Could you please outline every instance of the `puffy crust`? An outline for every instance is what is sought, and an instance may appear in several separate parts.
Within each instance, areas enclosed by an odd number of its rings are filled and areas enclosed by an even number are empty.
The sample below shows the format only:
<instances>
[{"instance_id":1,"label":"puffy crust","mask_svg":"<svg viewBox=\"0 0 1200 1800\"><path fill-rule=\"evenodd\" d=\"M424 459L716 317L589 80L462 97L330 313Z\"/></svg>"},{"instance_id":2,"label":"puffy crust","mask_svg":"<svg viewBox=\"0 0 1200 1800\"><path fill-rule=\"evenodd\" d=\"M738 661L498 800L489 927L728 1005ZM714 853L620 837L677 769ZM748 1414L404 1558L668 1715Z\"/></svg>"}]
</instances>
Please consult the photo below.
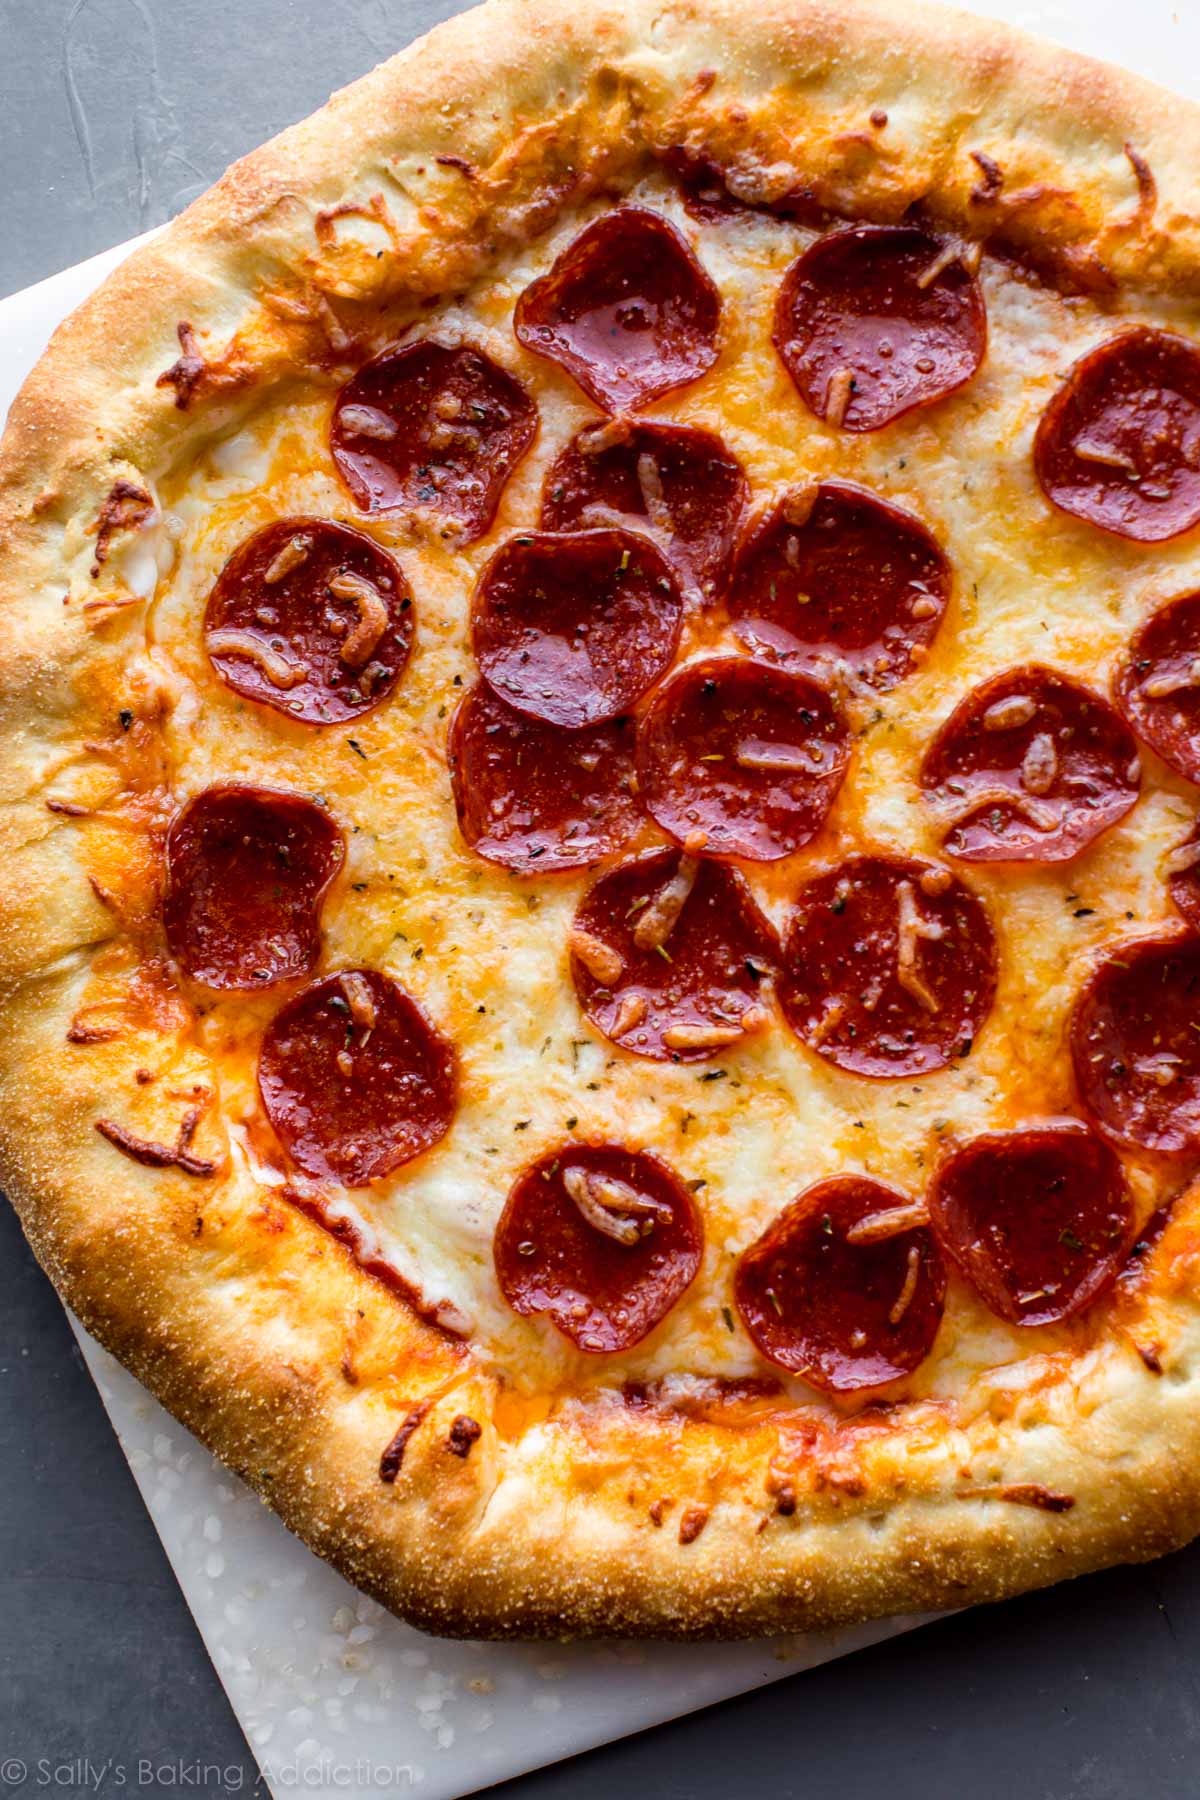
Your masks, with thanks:
<instances>
[{"instance_id":1,"label":"puffy crust","mask_svg":"<svg viewBox=\"0 0 1200 1800\"><path fill-rule=\"evenodd\" d=\"M16 403L0 456L0 786L0 1165L38 1256L83 1322L311 1544L386 1604L432 1630L486 1635L580 1632L720 1635L808 1626L995 1597L1115 1560L1157 1555L1200 1529L1198 1204L1188 1195L1100 1337L1080 1326L1030 1379L968 1420L931 1401L835 1419L753 1387L698 1389L686 1407L654 1393L519 1397L359 1268L334 1240L272 1194L220 1117L220 1073L157 956L153 904L168 777L155 758L155 721L166 677L142 651L146 605L121 554L158 481L281 383L328 380L379 317L463 286L590 194L624 187L648 157L682 146L721 165L734 192L766 200L801 187L832 211L890 220L917 204L945 225L1048 263L1055 280L1097 292L1130 284L1168 304L1200 275L1200 222L1193 209L1200 113L1132 78L973 18L881 0L769 0L750 10L729 0L492 0L430 35L239 165L64 324ZM115 1160L96 1119L169 1146L188 1107L199 1107L193 1148L212 1176ZM380 1480L380 1455L420 1408L393 1481ZM104 1007L119 1009L128 1029L106 1041ZM886 139L863 130L870 109L888 113ZM107 755L80 770L82 745L97 740ZM114 717L133 684L136 727ZM152 1076L130 1116L139 1067Z\"/></svg>"}]
</instances>

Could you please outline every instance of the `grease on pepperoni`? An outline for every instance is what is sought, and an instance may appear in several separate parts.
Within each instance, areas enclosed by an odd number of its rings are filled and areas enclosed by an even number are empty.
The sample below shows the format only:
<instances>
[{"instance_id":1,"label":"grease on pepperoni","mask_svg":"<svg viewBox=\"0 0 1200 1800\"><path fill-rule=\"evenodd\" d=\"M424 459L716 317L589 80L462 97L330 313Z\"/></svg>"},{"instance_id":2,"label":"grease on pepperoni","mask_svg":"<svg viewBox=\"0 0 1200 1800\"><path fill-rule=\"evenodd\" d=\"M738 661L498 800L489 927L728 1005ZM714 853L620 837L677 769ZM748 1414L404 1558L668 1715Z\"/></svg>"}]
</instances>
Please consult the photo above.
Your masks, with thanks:
<instances>
[{"instance_id":1,"label":"grease on pepperoni","mask_svg":"<svg viewBox=\"0 0 1200 1800\"><path fill-rule=\"evenodd\" d=\"M493 1239L497 1281L510 1307L524 1316L545 1315L578 1349L595 1354L625 1351L643 1340L676 1304L698 1272L703 1245L702 1223L691 1194L674 1172L656 1156L611 1144L570 1143L548 1153L516 1178Z\"/></svg>"},{"instance_id":2,"label":"grease on pepperoni","mask_svg":"<svg viewBox=\"0 0 1200 1800\"><path fill-rule=\"evenodd\" d=\"M680 1062L700 1061L736 1049L768 1022L767 1000L778 959L778 941L741 877L728 867L671 851L660 851L625 862L598 879L579 906L570 938L572 974L582 1008L596 1028L625 1050L653 1059Z\"/></svg>"},{"instance_id":3,"label":"grease on pepperoni","mask_svg":"<svg viewBox=\"0 0 1200 1800\"><path fill-rule=\"evenodd\" d=\"M691 426L623 420L600 427L587 427L563 449L546 474L540 521L545 530L560 532L614 524L655 533L688 592L708 602L724 590L735 539L750 493L742 467L714 434Z\"/></svg>"},{"instance_id":4,"label":"grease on pepperoni","mask_svg":"<svg viewBox=\"0 0 1200 1800\"><path fill-rule=\"evenodd\" d=\"M282 1008L265 1031L257 1076L264 1109L281 1143L295 1165L307 1175L353 1187L364 1187L432 1147L450 1127L457 1100L457 1064L454 1049L435 1027L415 1000L393 980L375 970L342 970L311 985Z\"/></svg>"},{"instance_id":5,"label":"grease on pepperoni","mask_svg":"<svg viewBox=\"0 0 1200 1800\"><path fill-rule=\"evenodd\" d=\"M1200 1150L1200 937L1184 935L1140 940L1120 945L1098 965L1077 999L1071 1023L1071 1050L1079 1093L1093 1118L1109 1138L1126 1147L1168 1154Z\"/></svg>"},{"instance_id":6,"label":"grease on pepperoni","mask_svg":"<svg viewBox=\"0 0 1200 1800\"><path fill-rule=\"evenodd\" d=\"M512 538L500 548L481 574L472 605L473 646L482 674L494 693L522 714L571 729L579 729L616 718L640 699L668 668L678 643L683 609L682 595L669 564L650 540L631 532L608 529L566 534L536 533Z\"/></svg>"},{"instance_id":7,"label":"grease on pepperoni","mask_svg":"<svg viewBox=\"0 0 1200 1800\"><path fill-rule=\"evenodd\" d=\"M393 688L408 661L413 629L412 600L406 579L396 561L365 534L327 520L292 517L264 527L243 542L225 564L209 596L204 623L206 650L217 673L234 692L306 723L321 725L345 722L378 705Z\"/></svg>"},{"instance_id":8,"label":"grease on pepperoni","mask_svg":"<svg viewBox=\"0 0 1200 1800\"><path fill-rule=\"evenodd\" d=\"M753 646L825 669L847 664L860 679L881 692L893 688L926 653L942 621L951 588L951 567L935 538L913 514L854 484L834 480L794 489L752 527L739 547L730 587L729 609L738 635Z\"/></svg>"},{"instance_id":9,"label":"grease on pepperoni","mask_svg":"<svg viewBox=\"0 0 1200 1800\"><path fill-rule=\"evenodd\" d=\"M932 1228L942 1248L995 1314L1012 1323L1035 1327L1069 1318L1091 1304L1113 1281L1124 1258L1133 1230L1131 1199L1118 1158L1098 1136L1078 1120L1063 1119L1013 1131L981 1135L953 1153L940 1165L928 1199Z\"/></svg>"},{"instance_id":10,"label":"grease on pepperoni","mask_svg":"<svg viewBox=\"0 0 1200 1800\"><path fill-rule=\"evenodd\" d=\"M660 825L681 843L699 835L704 854L768 861L783 857L810 841L822 825L844 777L850 753L846 724L828 691L805 675L743 658L723 657L688 663L665 683L640 723L637 748L639 787L644 804Z\"/></svg>"},{"instance_id":11,"label":"grease on pepperoni","mask_svg":"<svg viewBox=\"0 0 1200 1800\"><path fill-rule=\"evenodd\" d=\"M331 424L331 450L336 467L359 508L372 514L401 511L433 515L464 544L476 540L490 527L506 482L537 434L537 406L519 381L482 352L467 345L452 346L428 338L411 344L389 347L359 371L338 395Z\"/></svg>"},{"instance_id":12,"label":"grease on pepperoni","mask_svg":"<svg viewBox=\"0 0 1200 1800\"><path fill-rule=\"evenodd\" d=\"M320 944L319 919L321 903L345 856L342 832L325 811L300 795L229 783L204 789L174 816L167 835L163 919L170 953L192 979L218 989L253 989L306 974L316 962Z\"/></svg>"},{"instance_id":13,"label":"grease on pepperoni","mask_svg":"<svg viewBox=\"0 0 1200 1800\"><path fill-rule=\"evenodd\" d=\"M968 1053L993 1001L996 982L996 947L988 916L979 900L947 870L922 861L861 854L816 876L799 893L785 939L780 998L791 1027L808 1047L847 1072L877 1078L924 1075Z\"/></svg>"},{"instance_id":14,"label":"grease on pepperoni","mask_svg":"<svg viewBox=\"0 0 1200 1800\"><path fill-rule=\"evenodd\" d=\"M717 360L720 299L717 289L695 257L682 233L664 218L645 209L625 205L588 225L560 254L548 274L533 282L518 299L513 322L517 338L529 349L558 362L599 406L612 413L628 409L697 379Z\"/></svg>"},{"instance_id":15,"label":"grease on pepperoni","mask_svg":"<svg viewBox=\"0 0 1200 1800\"><path fill-rule=\"evenodd\" d=\"M773 342L806 405L819 419L853 433L879 429L916 407L927 406L960 388L977 372L987 347L987 318L981 287L969 267L974 253L919 226L850 225L818 239L787 271L776 303Z\"/></svg>"},{"instance_id":16,"label":"grease on pepperoni","mask_svg":"<svg viewBox=\"0 0 1200 1800\"><path fill-rule=\"evenodd\" d=\"M1026 665L985 680L958 704L931 742L921 765L920 784L943 822L945 849L959 859L976 862L1057 862L1072 858L1128 813L1138 798L1141 774L1135 739L1109 703L1081 683L1040 665Z\"/></svg>"},{"instance_id":17,"label":"grease on pepperoni","mask_svg":"<svg viewBox=\"0 0 1200 1800\"><path fill-rule=\"evenodd\" d=\"M541 874L589 866L633 835L642 817L635 774L633 722L628 717L580 731L565 731L518 714L482 686L463 698L450 725L447 753L460 831L477 855L520 873Z\"/></svg>"},{"instance_id":18,"label":"grease on pepperoni","mask_svg":"<svg viewBox=\"0 0 1200 1800\"><path fill-rule=\"evenodd\" d=\"M923 1208L899 1193L861 1175L843 1175L824 1180L802 1193L743 1255L735 1276L735 1300L742 1319L758 1350L772 1362L824 1391L842 1393L881 1386L910 1373L930 1354L941 1321L945 1292L945 1269Z\"/></svg>"},{"instance_id":19,"label":"grease on pepperoni","mask_svg":"<svg viewBox=\"0 0 1200 1800\"><path fill-rule=\"evenodd\" d=\"M1188 339L1160 330L1137 326L1098 346L1077 361L1042 415L1034 442L1035 471L1046 497L1060 509L1106 531L1139 543L1157 543L1176 537L1200 522L1200 349Z\"/></svg>"},{"instance_id":20,"label":"grease on pepperoni","mask_svg":"<svg viewBox=\"0 0 1200 1800\"><path fill-rule=\"evenodd\" d=\"M1175 770L1193 782L1200 782L1200 592L1179 597L1161 608L1139 629L1115 678L1116 700L1135 731Z\"/></svg>"}]
</instances>

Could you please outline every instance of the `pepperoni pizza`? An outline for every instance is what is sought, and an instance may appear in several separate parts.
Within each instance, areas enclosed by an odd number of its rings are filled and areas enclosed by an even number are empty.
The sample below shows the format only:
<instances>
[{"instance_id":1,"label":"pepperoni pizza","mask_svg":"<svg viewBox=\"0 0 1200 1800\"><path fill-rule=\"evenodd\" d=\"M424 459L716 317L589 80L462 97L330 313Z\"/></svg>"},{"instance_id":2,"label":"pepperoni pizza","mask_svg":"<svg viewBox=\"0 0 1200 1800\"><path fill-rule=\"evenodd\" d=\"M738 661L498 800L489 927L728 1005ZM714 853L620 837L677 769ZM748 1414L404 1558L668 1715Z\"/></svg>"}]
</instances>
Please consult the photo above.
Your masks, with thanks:
<instances>
[{"instance_id":1,"label":"pepperoni pizza","mask_svg":"<svg viewBox=\"0 0 1200 1800\"><path fill-rule=\"evenodd\" d=\"M83 1321L318 1551L403 1615L445 1632L737 1634L964 1603L1180 1544L1200 1520L1200 115L1129 78L972 19L885 1L488 0L240 164L63 328L17 402L0 457L4 848L0 871L0 1158L35 1249Z\"/></svg>"}]
</instances>

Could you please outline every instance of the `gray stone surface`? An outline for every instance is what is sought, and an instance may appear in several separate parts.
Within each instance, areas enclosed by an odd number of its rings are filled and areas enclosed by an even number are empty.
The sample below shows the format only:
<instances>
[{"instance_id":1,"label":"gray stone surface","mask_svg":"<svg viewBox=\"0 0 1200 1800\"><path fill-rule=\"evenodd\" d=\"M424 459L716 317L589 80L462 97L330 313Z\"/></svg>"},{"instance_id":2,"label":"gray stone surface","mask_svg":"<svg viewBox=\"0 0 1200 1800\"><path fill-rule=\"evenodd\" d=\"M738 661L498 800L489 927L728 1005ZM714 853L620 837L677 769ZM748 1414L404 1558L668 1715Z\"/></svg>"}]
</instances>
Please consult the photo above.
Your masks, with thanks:
<instances>
[{"instance_id":1,"label":"gray stone surface","mask_svg":"<svg viewBox=\"0 0 1200 1800\"><path fill-rule=\"evenodd\" d=\"M1115 1572L998 1608L977 1611L506 1787L513 1800L758 1800L1171 1800L1200 1794L1200 1553L1190 1552L1146 1569ZM49 1286L32 1261L9 1209L0 1202L0 1794L246 1793L255 1771ZM453 0L0 0L0 293L13 290L164 219L204 188L228 163L454 8Z\"/></svg>"}]
</instances>

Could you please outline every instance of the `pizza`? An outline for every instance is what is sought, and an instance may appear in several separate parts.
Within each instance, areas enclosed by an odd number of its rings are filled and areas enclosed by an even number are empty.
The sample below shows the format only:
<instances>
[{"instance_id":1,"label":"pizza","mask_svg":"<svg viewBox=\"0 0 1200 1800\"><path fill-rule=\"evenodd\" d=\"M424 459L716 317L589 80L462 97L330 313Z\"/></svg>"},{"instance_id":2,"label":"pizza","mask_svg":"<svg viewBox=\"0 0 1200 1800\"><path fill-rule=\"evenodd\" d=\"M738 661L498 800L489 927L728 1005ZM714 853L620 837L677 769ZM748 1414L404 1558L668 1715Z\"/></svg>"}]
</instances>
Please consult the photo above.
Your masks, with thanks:
<instances>
[{"instance_id":1,"label":"pizza","mask_svg":"<svg viewBox=\"0 0 1200 1800\"><path fill-rule=\"evenodd\" d=\"M0 1166L37 1254L80 1319L316 1551L402 1616L442 1633L736 1635L967 1604L1182 1544L1200 1525L1200 558L1200 115L1132 78L973 18L884 1L493 0L436 31L234 169L62 327L16 403L0 455L3 850L0 866Z\"/></svg>"}]
</instances>

